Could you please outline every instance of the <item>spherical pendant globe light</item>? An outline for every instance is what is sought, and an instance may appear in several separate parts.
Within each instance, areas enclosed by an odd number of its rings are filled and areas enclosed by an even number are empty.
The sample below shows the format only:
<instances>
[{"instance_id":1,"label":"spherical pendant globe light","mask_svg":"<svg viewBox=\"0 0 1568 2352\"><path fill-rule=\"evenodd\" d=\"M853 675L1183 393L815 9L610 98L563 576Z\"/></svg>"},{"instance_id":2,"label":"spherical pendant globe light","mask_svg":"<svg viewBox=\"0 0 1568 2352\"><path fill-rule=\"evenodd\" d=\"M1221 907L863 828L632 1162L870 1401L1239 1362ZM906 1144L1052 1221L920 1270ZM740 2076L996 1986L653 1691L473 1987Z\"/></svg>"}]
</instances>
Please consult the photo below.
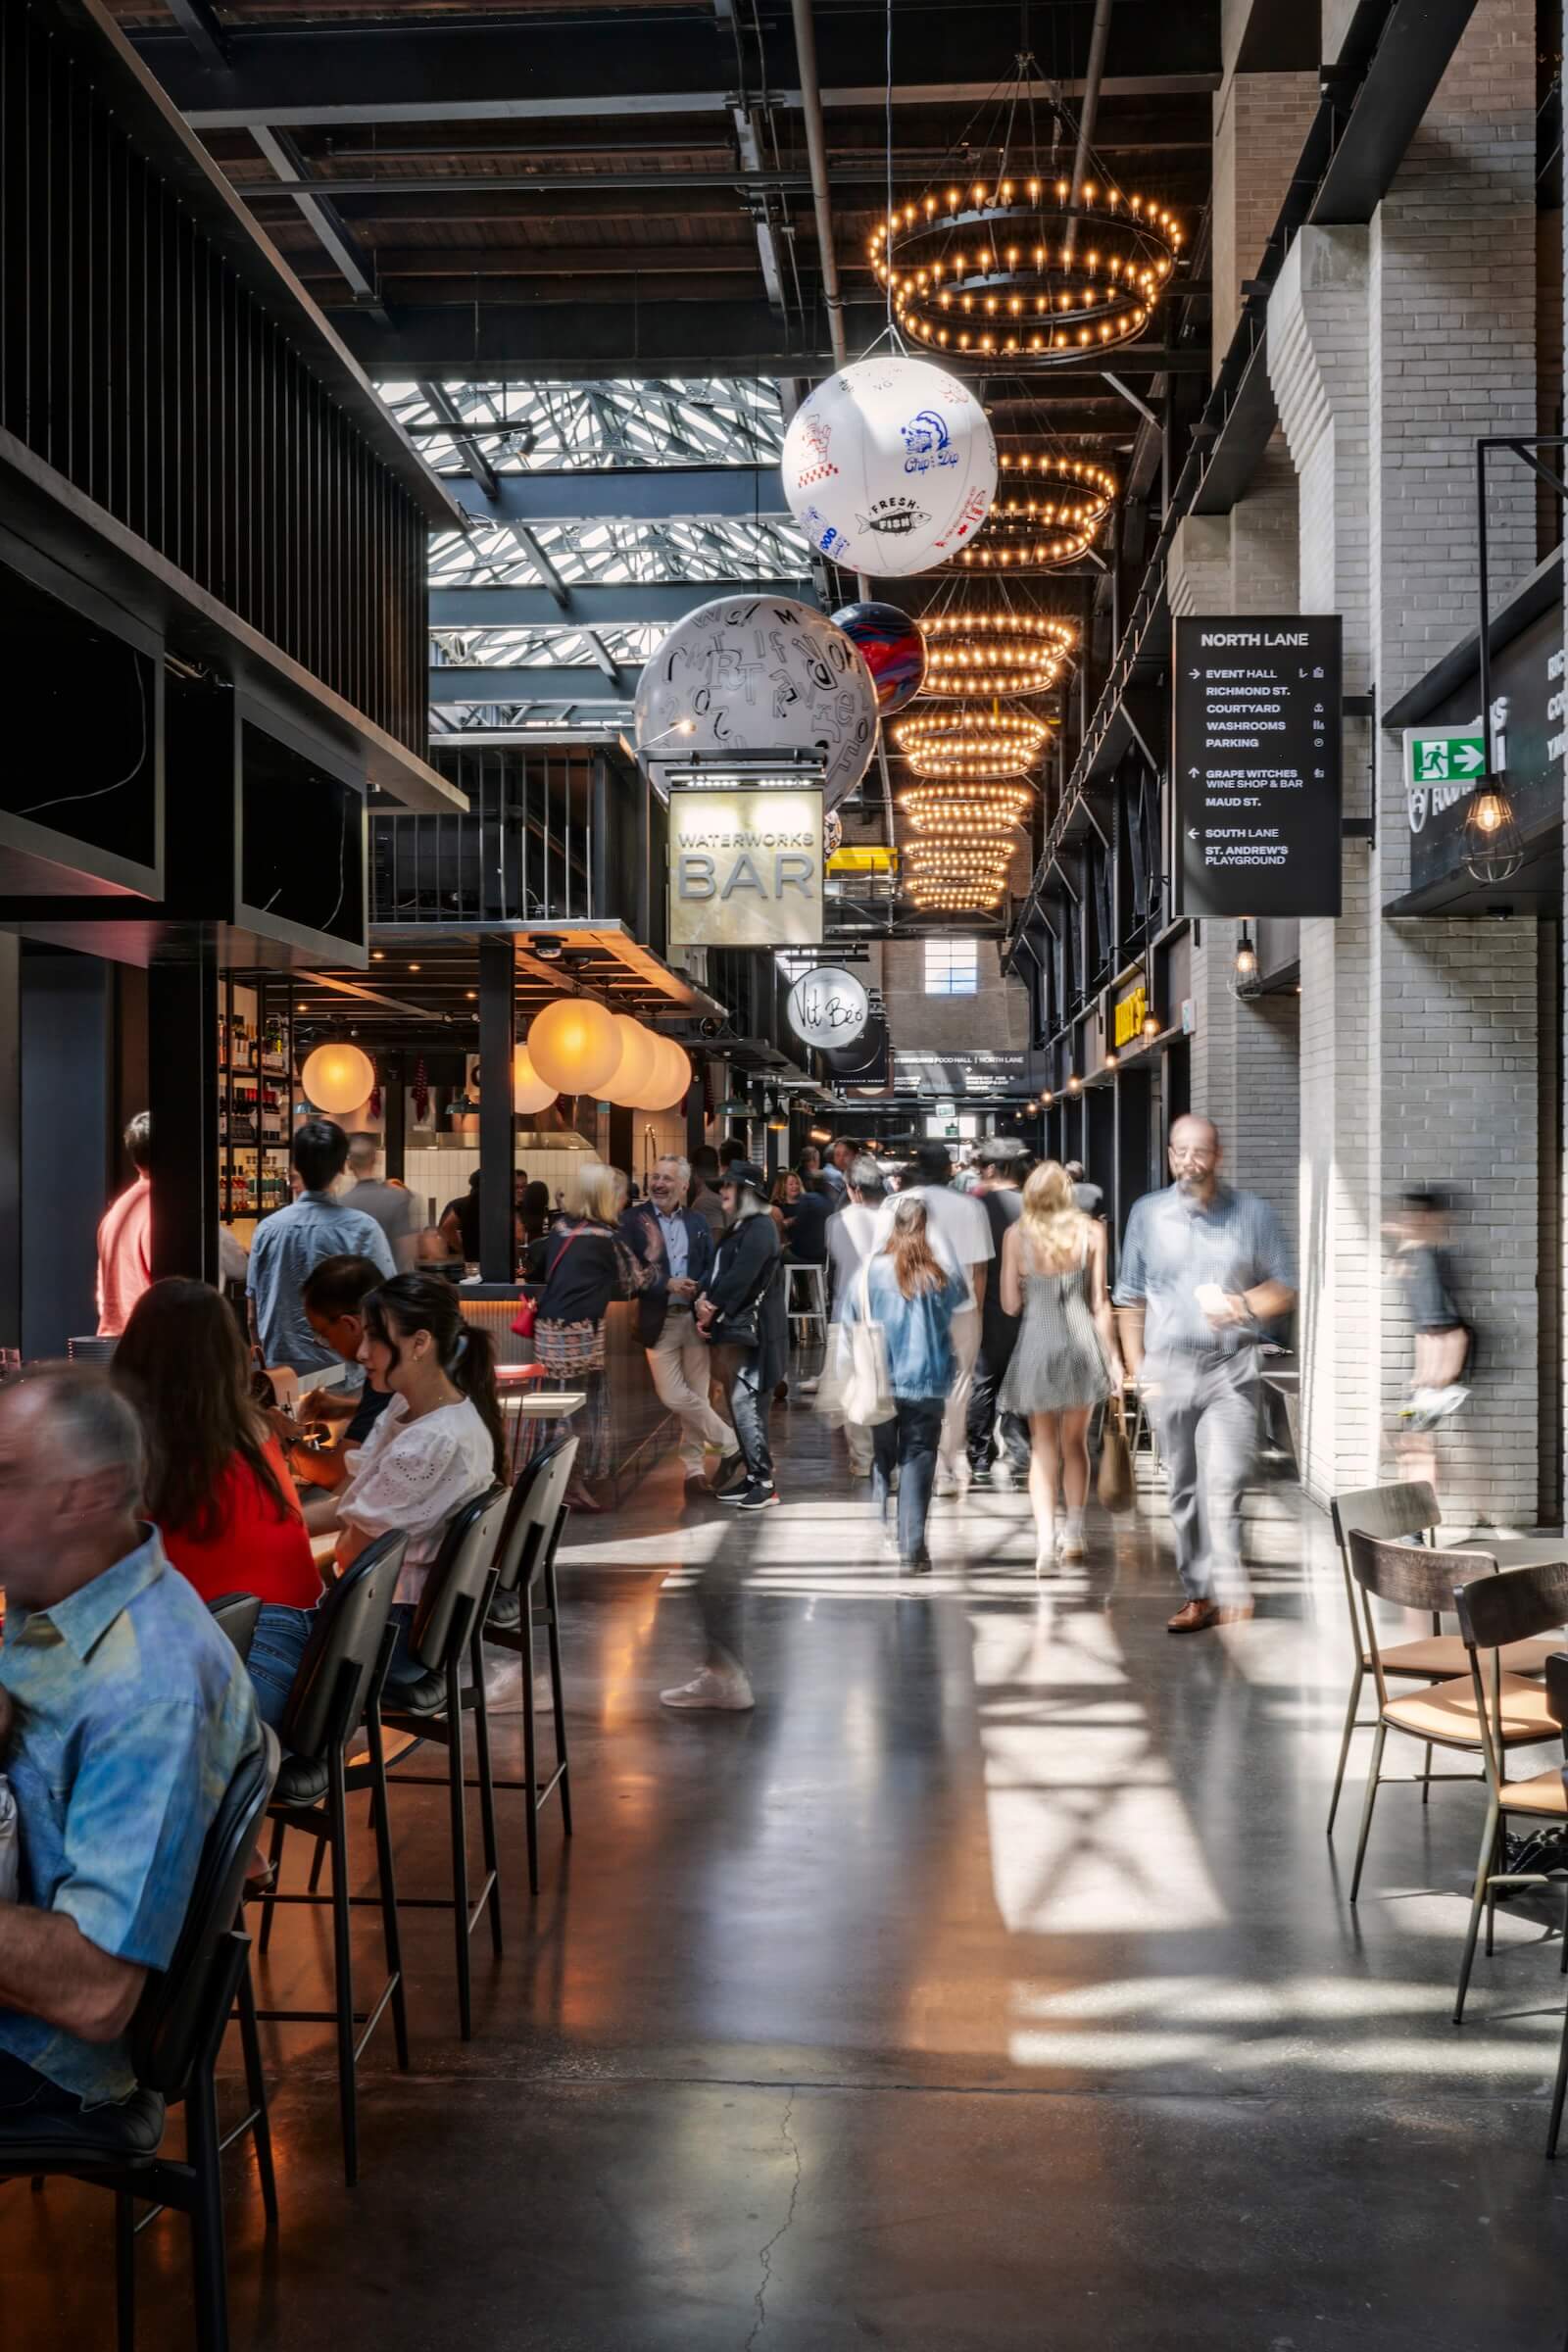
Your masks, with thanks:
<instances>
[{"instance_id":1,"label":"spherical pendant globe light","mask_svg":"<svg viewBox=\"0 0 1568 2352\"><path fill-rule=\"evenodd\" d=\"M658 1040L655 1034L629 1015L618 1013L612 1016L621 1044L621 1057L613 1078L606 1090L607 1099L621 1106L642 1107L641 1099L653 1080L658 1062Z\"/></svg>"},{"instance_id":2,"label":"spherical pendant globe light","mask_svg":"<svg viewBox=\"0 0 1568 2352\"><path fill-rule=\"evenodd\" d=\"M357 1046L343 1041L318 1047L305 1061L301 1082L305 1096L318 1110L333 1117L353 1112L368 1101L375 1085L374 1067L369 1057Z\"/></svg>"},{"instance_id":3,"label":"spherical pendant globe light","mask_svg":"<svg viewBox=\"0 0 1568 2352\"><path fill-rule=\"evenodd\" d=\"M540 1080L551 1085L558 1093L574 1096L601 1095L614 1078L622 1050L622 1041L610 1010L595 1000L583 997L556 999L532 1018L526 1042L529 1057Z\"/></svg>"},{"instance_id":4,"label":"spherical pendant globe light","mask_svg":"<svg viewBox=\"0 0 1568 2352\"><path fill-rule=\"evenodd\" d=\"M688 1056L673 1040L660 1036L655 1039L658 1054L656 1071L638 1106L651 1111L666 1109L683 1101L690 1087L692 1074Z\"/></svg>"},{"instance_id":5,"label":"spherical pendant globe light","mask_svg":"<svg viewBox=\"0 0 1568 2352\"><path fill-rule=\"evenodd\" d=\"M514 1050L514 1102L515 1113L525 1116L537 1113L555 1101L559 1090L542 1079L534 1067L526 1046L519 1044Z\"/></svg>"}]
</instances>

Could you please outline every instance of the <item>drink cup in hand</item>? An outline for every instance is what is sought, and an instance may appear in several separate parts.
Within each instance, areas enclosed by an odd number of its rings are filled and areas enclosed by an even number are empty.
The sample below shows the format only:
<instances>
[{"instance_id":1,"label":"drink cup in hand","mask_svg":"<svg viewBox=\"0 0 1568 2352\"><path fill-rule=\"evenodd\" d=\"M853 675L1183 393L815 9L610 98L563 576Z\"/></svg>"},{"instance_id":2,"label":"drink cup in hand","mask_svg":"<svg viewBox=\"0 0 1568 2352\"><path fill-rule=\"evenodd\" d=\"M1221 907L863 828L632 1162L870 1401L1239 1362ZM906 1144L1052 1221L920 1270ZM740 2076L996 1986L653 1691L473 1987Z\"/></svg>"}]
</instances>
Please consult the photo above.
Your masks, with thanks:
<instances>
[{"instance_id":1,"label":"drink cup in hand","mask_svg":"<svg viewBox=\"0 0 1568 2352\"><path fill-rule=\"evenodd\" d=\"M1211 1323L1225 1323L1235 1319L1228 1296L1220 1285L1210 1282L1196 1285L1194 1295L1197 1303Z\"/></svg>"}]
</instances>

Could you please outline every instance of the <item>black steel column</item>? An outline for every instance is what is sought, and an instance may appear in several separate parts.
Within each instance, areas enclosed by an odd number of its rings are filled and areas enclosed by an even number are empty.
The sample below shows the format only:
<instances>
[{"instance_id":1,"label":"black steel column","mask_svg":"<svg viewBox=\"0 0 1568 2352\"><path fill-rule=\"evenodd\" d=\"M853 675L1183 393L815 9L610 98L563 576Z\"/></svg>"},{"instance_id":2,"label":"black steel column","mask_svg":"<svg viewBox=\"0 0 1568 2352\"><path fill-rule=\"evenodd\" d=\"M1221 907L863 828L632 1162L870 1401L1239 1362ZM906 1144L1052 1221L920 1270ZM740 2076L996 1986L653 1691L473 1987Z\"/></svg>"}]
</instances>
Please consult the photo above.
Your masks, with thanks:
<instances>
[{"instance_id":1,"label":"black steel column","mask_svg":"<svg viewBox=\"0 0 1568 2352\"><path fill-rule=\"evenodd\" d=\"M13 934L0 935L0 1346L17 1348L22 1347L22 1287L23 1236L22 1199L21 943Z\"/></svg>"},{"instance_id":2,"label":"black steel column","mask_svg":"<svg viewBox=\"0 0 1568 2352\"><path fill-rule=\"evenodd\" d=\"M1150 1187L1152 1095L1152 1068L1144 1066L1120 1069L1114 1084L1116 1118L1114 1195L1110 1206L1110 1230L1114 1255L1124 1234L1132 1205Z\"/></svg>"},{"instance_id":3,"label":"black steel column","mask_svg":"<svg viewBox=\"0 0 1568 2352\"><path fill-rule=\"evenodd\" d=\"M694 1067L694 1076L685 1101L686 1141L685 1150L688 1159L705 1145L706 1076L706 1063L699 1058Z\"/></svg>"},{"instance_id":4,"label":"black steel column","mask_svg":"<svg viewBox=\"0 0 1568 2352\"><path fill-rule=\"evenodd\" d=\"M513 1217L514 1143L514 1078L515 958L510 936L479 941L480 1146L480 1273L485 1282L509 1284L515 1280Z\"/></svg>"},{"instance_id":5,"label":"black steel column","mask_svg":"<svg viewBox=\"0 0 1568 2352\"><path fill-rule=\"evenodd\" d=\"M634 1113L631 1107L612 1103L609 1121L609 1141L610 1164L620 1169L635 1180L641 1182L634 1161L635 1148Z\"/></svg>"},{"instance_id":6,"label":"black steel column","mask_svg":"<svg viewBox=\"0 0 1568 2352\"><path fill-rule=\"evenodd\" d=\"M405 1059L400 1052L387 1056L382 1082L383 1103L383 1141L386 1178L404 1180L406 1168L406 1118L407 1104Z\"/></svg>"},{"instance_id":7,"label":"black steel column","mask_svg":"<svg viewBox=\"0 0 1568 2352\"><path fill-rule=\"evenodd\" d=\"M178 1276L219 1283L218 978L216 941L206 932L178 961L154 962L148 973L149 1093L152 1202L152 1271L155 1279Z\"/></svg>"}]
</instances>

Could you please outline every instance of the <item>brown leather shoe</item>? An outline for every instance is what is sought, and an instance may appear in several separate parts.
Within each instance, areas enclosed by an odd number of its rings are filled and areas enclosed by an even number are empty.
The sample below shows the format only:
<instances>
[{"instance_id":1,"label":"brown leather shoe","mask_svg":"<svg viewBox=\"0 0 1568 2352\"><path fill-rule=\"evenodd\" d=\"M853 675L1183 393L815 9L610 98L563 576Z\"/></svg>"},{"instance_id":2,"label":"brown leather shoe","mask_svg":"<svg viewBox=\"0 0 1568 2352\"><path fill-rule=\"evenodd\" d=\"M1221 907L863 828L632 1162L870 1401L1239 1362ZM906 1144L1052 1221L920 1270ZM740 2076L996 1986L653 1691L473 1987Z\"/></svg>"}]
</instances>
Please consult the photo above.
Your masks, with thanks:
<instances>
[{"instance_id":1,"label":"brown leather shoe","mask_svg":"<svg viewBox=\"0 0 1568 2352\"><path fill-rule=\"evenodd\" d=\"M1167 1623L1167 1630L1174 1634L1184 1634L1208 1628L1218 1621L1220 1613L1216 1604L1210 1599L1194 1598L1189 1600Z\"/></svg>"}]
</instances>

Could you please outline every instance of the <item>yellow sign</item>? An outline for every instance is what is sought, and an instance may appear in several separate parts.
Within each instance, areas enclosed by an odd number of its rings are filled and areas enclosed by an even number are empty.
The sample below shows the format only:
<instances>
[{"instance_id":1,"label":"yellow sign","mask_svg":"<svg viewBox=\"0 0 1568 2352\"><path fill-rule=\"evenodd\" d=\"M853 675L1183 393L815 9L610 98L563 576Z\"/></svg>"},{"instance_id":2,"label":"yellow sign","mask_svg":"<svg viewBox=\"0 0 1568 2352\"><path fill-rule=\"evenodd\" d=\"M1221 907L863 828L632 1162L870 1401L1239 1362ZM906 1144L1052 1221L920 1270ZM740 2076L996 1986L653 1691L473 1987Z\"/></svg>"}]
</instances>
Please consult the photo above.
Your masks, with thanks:
<instances>
[{"instance_id":1,"label":"yellow sign","mask_svg":"<svg viewBox=\"0 0 1568 2352\"><path fill-rule=\"evenodd\" d=\"M671 948L820 946L823 938L823 796L820 787L732 788L672 789L669 796L668 943Z\"/></svg>"},{"instance_id":2,"label":"yellow sign","mask_svg":"<svg viewBox=\"0 0 1568 2352\"><path fill-rule=\"evenodd\" d=\"M1113 1045L1118 1050L1140 1035L1148 1007L1146 989L1141 983L1115 1004L1113 1018Z\"/></svg>"},{"instance_id":3,"label":"yellow sign","mask_svg":"<svg viewBox=\"0 0 1568 2352\"><path fill-rule=\"evenodd\" d=\"M893 874L896 866L896 851L889 846L842 847L827 859L827 872L834 873Z\"/></svg>"}]
</instances>

